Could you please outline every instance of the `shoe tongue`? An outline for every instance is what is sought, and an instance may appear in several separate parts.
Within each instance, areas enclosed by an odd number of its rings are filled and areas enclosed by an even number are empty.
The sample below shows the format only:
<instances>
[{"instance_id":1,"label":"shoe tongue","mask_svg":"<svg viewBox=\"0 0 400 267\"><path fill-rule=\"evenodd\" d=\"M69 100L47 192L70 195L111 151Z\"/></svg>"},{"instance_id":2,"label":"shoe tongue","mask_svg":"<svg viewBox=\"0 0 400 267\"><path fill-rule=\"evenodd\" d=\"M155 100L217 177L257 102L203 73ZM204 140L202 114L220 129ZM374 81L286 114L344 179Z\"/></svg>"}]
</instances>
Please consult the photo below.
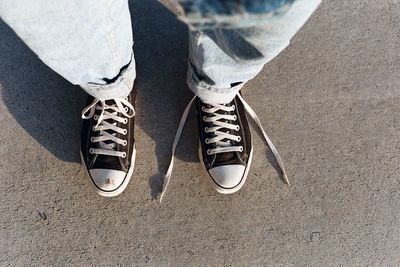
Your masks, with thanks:
<instances>
[{"instance_id":1,"label":"shoe tongue","mask_svg":"<svg viewBox=\"0 0 400 267\"><path fill-rule=\"evenodd\" d=\"M97 158L94 164L93 168L104 168L104 166L106 166L110 169L114 169L119 170L121 169L121 165L118 157L102 155L97 155Z\"/></svg>"},{"instance_id":2,"label":"shoe tongue","mask_svg":"<svg viewBox=\"0 0 400 267\"><path fill-rule=\"evenodd\" d=\"M230 164L230 162L235 160L237 157L237 156L236 152L228 152L226 153L220 153L216 154L215 163L218 164Z\"/></svg>"},{"instance_id":3,"label":"shoe tongue","mask_svg":"<svg viewBox=\"0 0 400 267\"><path fill-rule=\"evenodd\" d=\"M237 153L235 152L226 152L224 153L220 153L216 154L215 163L218 164L229 164L237 159ZM231 130L228 132L232 134L232 131ZM232 142L231 140L230 144ZM223 147L222 145L221 147Z\"/></svg>"},{"instance_id":4,"label":"shoe tongue","mask_svg":"<svg viewBox=\"0 0 400 267\"><path fill-rule=\"evenodd\" d=\"M110 106L115 105L115 101L111 99L112 100L106 100L105 102L107 106Z\"/></svg>"}]
</instances>

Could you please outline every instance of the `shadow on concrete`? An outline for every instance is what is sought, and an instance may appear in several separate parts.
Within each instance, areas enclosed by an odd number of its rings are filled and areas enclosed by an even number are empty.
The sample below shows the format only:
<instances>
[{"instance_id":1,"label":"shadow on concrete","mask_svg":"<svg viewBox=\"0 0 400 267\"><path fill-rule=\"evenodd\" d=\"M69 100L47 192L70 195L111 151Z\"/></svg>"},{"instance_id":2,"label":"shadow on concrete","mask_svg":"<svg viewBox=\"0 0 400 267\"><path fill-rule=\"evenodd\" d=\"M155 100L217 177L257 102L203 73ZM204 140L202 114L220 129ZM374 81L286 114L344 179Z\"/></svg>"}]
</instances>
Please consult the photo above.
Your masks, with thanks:
<instances>
[{"instance_id":1,"label":"shadow on concrete","mask_svg":"<svg viewBox=\"0 0 400 267\"><path fill-rule=\"evenodd\" d=\"M134 50L137 63L137 124L156 144L156 153L158 168L158 173L149 178L150 195L155 199L163 186L163 175L168 167L173 139L182 113L193 94L186 87L187 56L188 52L187 27L177 19L175 14L155 0L132 0L130 4L135 39ZM35 54L19 39L6 24L0 21L0 35L2 36L0 44L0 82L4 87L1 93L2 99L10 112L21 126L39 143L55 156L61 160L69 162L80 162L79 154L80 132L81 123L80 114L86 103L86 94L77 86L72 85L41 62ZM177 152L177 157L185 161L197 162L197 138L195 117L190 115ZM280 170L270 150L267 157L275 169ZM176 172L172 175L178 176Z\"/></svg>"},{"instance_id":2,"label":"shadow on concrete","mask_svg":"<svg viewBox=\"0 0 400 267\"><path fill-rule=\"evenodd\" d=\"M77 86L71 84L53 71L40 61L36 55L26 46L4 22L0 20L0 82L3 87L1 94L2 99L9 111L22 128L51 153L58 158L64 161L71 162L79 162L80 125L81 127L80 113L86 97L84 92Z\"/></svg>"},{"instance_id":3,"label":"shadow on concrete","mask_svg":"<svg viewBox=\"0 0 400 267\"><path fill-rule=\"evenodd\" d=\"M156 144L156 154L159 173L149 178L150 194L155 198L162 188L164 173L168 167L171 147L181 114L192 95L186 85L187 57L188 50L187 27L176 18L175 14L163 5L154 0L132 0L130 4L135 39L134 50L137 63L137 124ZM80 114L86 103L86 94L80 87L72 85L41 62L38 58L15 34L5 23L0 20L0 74L0 82L3 86L1 93L2 98L9 111L20 125L39 143L55 156L61 160L69 162L80 162L79 154L80 132L81 123ZM196 153L197 141L194 119L193 115L182 137L177 156L186 161L197 161Z\"/></svg>"},{"instance_id":4,"label":"shadow on concrete","mask_svg":"<svg viewBox=\"0 0 400 267\"><path fill-rule=\"evenodd\" d=\"M137 125L147 133L156 143L156 154L158 165L158 173L149 178L150 194L155 199L163 186L163 176L169 164L172 144L182 113L193 94L187 89L186 81L188 46L188 39L187 26L178 20L175 14L155 0L135 0L130 2L130 6L133 23L135 43L134 50L137 63L137 88L138 92L137 105L138 112ZM177 153L177 157L186 161L197 161L197 137L195 120L194 116L190 116L180 142ZM173 175L177 176L180 174L175 171Z\"/></svg>"}]
</instances>

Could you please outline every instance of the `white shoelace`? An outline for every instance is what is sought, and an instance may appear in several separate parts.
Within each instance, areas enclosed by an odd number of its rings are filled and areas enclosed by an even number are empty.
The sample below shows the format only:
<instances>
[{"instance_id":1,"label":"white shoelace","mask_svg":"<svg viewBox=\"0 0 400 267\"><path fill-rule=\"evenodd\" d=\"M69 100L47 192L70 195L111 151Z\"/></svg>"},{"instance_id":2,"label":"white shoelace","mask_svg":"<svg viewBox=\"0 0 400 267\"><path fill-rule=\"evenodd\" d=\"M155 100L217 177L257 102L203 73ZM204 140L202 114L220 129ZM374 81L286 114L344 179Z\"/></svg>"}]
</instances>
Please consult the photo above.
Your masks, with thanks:
<instances>
[{"instance_id":1,"label":"white shoelace","mask_svg":"<svg viewBox=\"0 0 400 267\"><path fill-rule=\"evenodd\" d=\"M231 134L229 132L219 131L223 129L228 129L236 131L240 131L240 126L232 123L238 119L236 115L221 114L216 112L221 111L230 112L235 110L235 105L229 106L218 104L214 105L209 105L212 107L208 108L202 106L202 111L212 116L203 116L202 121L212 123L213 127L205 127L205 133L214 133L215 137L205 139L205 144L210 144L215 143L216 147L212 149L207 150L207 154L210 155L221 153L234 152L242 152L244 147L240 146L232 146L231 141L241 142L241 137L236 135Z\"/></svg>"},{"instance_id":2,"label":"white shoelace","mask_svg":"<svg viewBox=\"0 0 400 267\"><path fill-rule=\"evenodd\" d=\"M215 116L204 118L202 119L212 121L216 126L206 130L209 132L214 131L217 136L207 141L211 143L220 142L218 144L223 145L208 152L209 153L213 152L213 154L219 153L232 152L228 150L239 151L237 147L231 146L224 142L220 143L221 140L226 139L238 141L237 136L218 131L223 128L233 129L237 129L237 126L226 122L222 122L221 119L227 121L234 121L235 119L229 115L216 114L215 112L219 110L230 111L234 110L233 106L229 107L223 105L213 105L211 109L203 108L202 111L206 113L211 113ZM188 116L190 109L196 99L195 95L185 109L179 124L172 147L172 154L169 167L164 177L164 182L162 192L160 198L160 203L162 201L170 181L174 164L175 152ZM246 111L251 117L257 125L261 131L265 140L270 148L283 174L284 180L289 186L291 186L282 160L276 148L264 130L260 121L257 115L251 107L247 103L240 94L236 94L242 103ZM229 149L226 151L223 149Z\"/></svg>"},{"instance_id":3,"label":"white shoelace","mask_svg":"<svg viewBox=\"0 0 400 267\"><path fill-rule=\"evenodd\" d=\"M134 108L125 96L124 98L118 98L111 100L116 103L112 105L106 105L106 100L96 99L82 111L82 119L90 119L93 117L97 122L95 126L94 125L92 131L101 131L97 137L91 137L91 143L99 143L99 148L91 148L89 153L94 154L99 154L120 157L125 158L127 153L115 150L117 144L125 146L127 145L127 140L115 137L117 132L123 135L127 135L127 130L117 127L117 121L124 124L128 123L128 118L132 118L135 114ZM101 112L99 116L95 114L96 110L100 110ZM106 121L112 119L112 123ZM115 133L110 133L107 131L112 131ZM105 143L110 140L112 142Z\"/></svg>"}]
</instances>

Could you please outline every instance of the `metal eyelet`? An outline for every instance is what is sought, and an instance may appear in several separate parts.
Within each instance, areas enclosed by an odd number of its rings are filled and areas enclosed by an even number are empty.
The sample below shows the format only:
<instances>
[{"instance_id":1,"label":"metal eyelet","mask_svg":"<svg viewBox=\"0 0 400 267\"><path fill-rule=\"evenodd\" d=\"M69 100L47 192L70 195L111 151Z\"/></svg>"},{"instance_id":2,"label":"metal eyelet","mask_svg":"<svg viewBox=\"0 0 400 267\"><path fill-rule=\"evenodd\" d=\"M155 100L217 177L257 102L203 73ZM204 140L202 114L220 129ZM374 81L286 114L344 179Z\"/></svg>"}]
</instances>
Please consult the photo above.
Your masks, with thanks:
<instances>
[{"instance_id":1,"label":"metal eyelet","mask_svg":"<svg viewBox=\"0 0 400 267\"><path fill-rule=\"evenodd\" d=\"M123 151L122 158L126 158L127 155L125 151L124 153Z\"/></svg>"},{"instance_id":2,"label":"metal eyelet","mask_svg":"<svg viewBox=\"0 0 400 267\"><path fill-rule=\"evenodd\" d=\"M207 134L208 133L208 129L210 128L206 127L205 126L204 130Z\"/></svg>"},{"instance_id":3,"label":"metal eyelet","mask_svg":"<svg viewBox=\"0 0 400 267\"><path fill-rule=\"evenodd\" d=\"M124 140L122 145L125 146L126 146L128 142L125 140Z\"/></svg>"},{"instance_id":4,"label":"metal eyelet","mask_svg":"<svg viewBox=\"0 0 400 267\"><path fill-rule=\"evenodd\" d=\"M209 144L209 139L207 137L205 140L206 145L207 144Z\"/></svg>"},{"instance_id":5,"label":"metal eyelet","mask_svg":"<svg viewBox=\"0 0 400 267\"><path fill-rule=\"evenodd\" d=\"M125 112L128 112L129 111L128 107L126 107L124 108Z\"/></svg>"},{"instance_id":6,"label":"metal eyelet","mask_svg":"<svg viewBox=\"0 0 400 267\"><path fill-rule=\"evenodd\" d=\"M201 109L204 113L205 112L205 108L206 107L202 106Z\"/></svg>"},{"instance_id":7,"label":"metal eyelet","mask_svg":"<svg viewBox=\"0 0 400 267\"><path fill-rule=\"evenodd\" d=\"M126 135L128 131L125 129L124 128L123 135Z\"/></svg>"},{"instance_id":8,"label":"metal eyelet","mask_svg":"<svg viewBox=\"0 0 400 267\"><path fill-rule=\"evenodd\" d=\"M241 145L240 150L240 152L243 152L243 147Z\"/></svg>"},{"instance_id":9,"label":"metal eyelet","mask_svg":"<svg viewBox=\"0 0 400 267\"><path fill-rule=\"evenodd\" d=\"M237 115L233 115L234 117L234 119L232 120L236 121L237 119Z\"/></svg>"},{"instance_id":10,"label":"metal eyelet","mask_svg":"<svg viewBox=\"0 0 400 267\"><path fill-rule=\"evenodd\" d=\"M206 122L207 118L207 116L203 116L203 121Z\"/></svg>"},{"instance_id":11,"label":"metal eyelet","mask_svg":"<svg viewBox=\"0 0 400 267\"><path fill-rule=\"evenodd\" d=\"M92 143L95 142L94 139L94 137L91 137L90 140Z\"/></svg>"},{"instance_id":12,"label":"metal eyelet","mask_svg":"<svg viewBox=\"0 0 400 267\"><path fill-rule=\"evenodd\" d=\"M239 131L240 130L240 126L237 126L236 129L236 131Z\"/></svg>"},{"instance_id":13,"label":"metal eyelet","mask_svg":"<svg viewBox=\"0 0 400 267\"><path fill-rule=\"evenodd\" d=\"M123 123L126 124L128 123L128 119L126 118L125 118Z\"/></svg>"},{"instance_id":14,"label":"metal eyelet","mask_svg":"<svg viewBox=\"0 0 400 267\"><path fill-rule=\"evenodd\" d=\"M237 142L240 142L241 141L241 137L239 135L237 138Z\"/></svg>"},{"instance_id":15,"label":"metal eyelet","mask_svg":"<svg viewBox=\"0 0 400 267\"><path fill-rule=\"evenodd\" d=\"M93 126L92 129L92 131L97 131L96 128L96 126Z\"/></svg>"},{"instance_id":16,"label":"metal eyelet","mask_svg":"<svg viewBox=\"0 0 400 267\"><path fill-rule=\"evenodd\" d=\"M206 153L208 154L206 155L211 155L211 150L209 148Z\"/></svg>"},{"instance_id":17,"label":"metal eyelet","mask_svg":"<svg viewBox=\"0 0 400 267\"><path fill-rule=\"evenodd\" d=\"M94 120L98 120L99 116L98 115L94 115L93 119L94 117Z\"/></svg>"},{"instance_id":18,"label":"metal eyelet","mask_svg":"<svg viewBox=\"0 0 400 267\"><path fill-rule=\"evenodd\" d=\"M91 148L89 151L90 154L94 154L94 149Z\"/></svg>"},{"instance_id":19,"label":"metal eyelet","mask_svg":"<svg viewBox=\"0 0 400 267\"><path fill-rule=\"evenodd\" d=\"M233 112L236 108L235 105L230 106L233 108Z\"/></svg>"}]
</instances>

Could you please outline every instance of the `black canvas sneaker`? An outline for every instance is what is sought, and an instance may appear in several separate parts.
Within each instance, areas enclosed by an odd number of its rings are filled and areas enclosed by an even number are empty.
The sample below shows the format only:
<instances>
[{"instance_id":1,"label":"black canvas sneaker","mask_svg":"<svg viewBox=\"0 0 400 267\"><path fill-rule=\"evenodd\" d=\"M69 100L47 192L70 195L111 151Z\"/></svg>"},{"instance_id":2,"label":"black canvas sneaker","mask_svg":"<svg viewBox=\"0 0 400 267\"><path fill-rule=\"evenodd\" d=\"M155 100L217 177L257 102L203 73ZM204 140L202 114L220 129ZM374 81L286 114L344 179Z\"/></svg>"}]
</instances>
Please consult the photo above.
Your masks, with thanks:
<instances>
[{"instance_id":1,"label":"black canvas sneaker","mask_svg":"<svg viewBox=\"0 0 400 267\"><path fill-rule=\"evenodd\" d=\"M86 170L88 176L96 192L103 196L109 197L116 196L123 192L130 180L133 172L136 153L134 135L134 118L135 112L134 108L135 96L134 89L128 97L117 98L110 100L102 100L89 97L88 106L82 111L82 117L84 120L81 139L81 158Z\"/></svg>"},{"instance_id":2,"label":"black canvas sneaker","mask_svg":"<svg viewBox=\"0 0 400 267\"><path fill-rule=\"evenodd\" d=\"M228 104L207 104L198 99L196 105L199 130L199 147L198 151L200 162L208 177L210 178L211 184L219 193L228 194L238 191L245 183L252 159L252 152L253 154L249 125L243 105L237 96Z\"/></svg>"},{"instance_id":3,"label":"black canvas sneaker","mask_svg":"<svg viewBox=\"0 0 400 267\"><path fill-rule=\"evenodd\" d=\"M252 151L251 136L247 119L246 112L257 125L269 147L274 155L281 170L286 183L290 186L283 162L276 148L264 130L258 117L251 107L247 103L243 98L239 92L229 104L208 104L203 102L195 96L187 106L183 114L173 143L171 161L168 169L165 175L163 188L160 199L162 201L171 178L174 162L176 148L192 105L196 102L199 131L199 156L201 164L206 172L214 188L219 192L225 194L233 193L239 190L244 184L249 171L252 158Z\"/></svg>"}]
</instances>

